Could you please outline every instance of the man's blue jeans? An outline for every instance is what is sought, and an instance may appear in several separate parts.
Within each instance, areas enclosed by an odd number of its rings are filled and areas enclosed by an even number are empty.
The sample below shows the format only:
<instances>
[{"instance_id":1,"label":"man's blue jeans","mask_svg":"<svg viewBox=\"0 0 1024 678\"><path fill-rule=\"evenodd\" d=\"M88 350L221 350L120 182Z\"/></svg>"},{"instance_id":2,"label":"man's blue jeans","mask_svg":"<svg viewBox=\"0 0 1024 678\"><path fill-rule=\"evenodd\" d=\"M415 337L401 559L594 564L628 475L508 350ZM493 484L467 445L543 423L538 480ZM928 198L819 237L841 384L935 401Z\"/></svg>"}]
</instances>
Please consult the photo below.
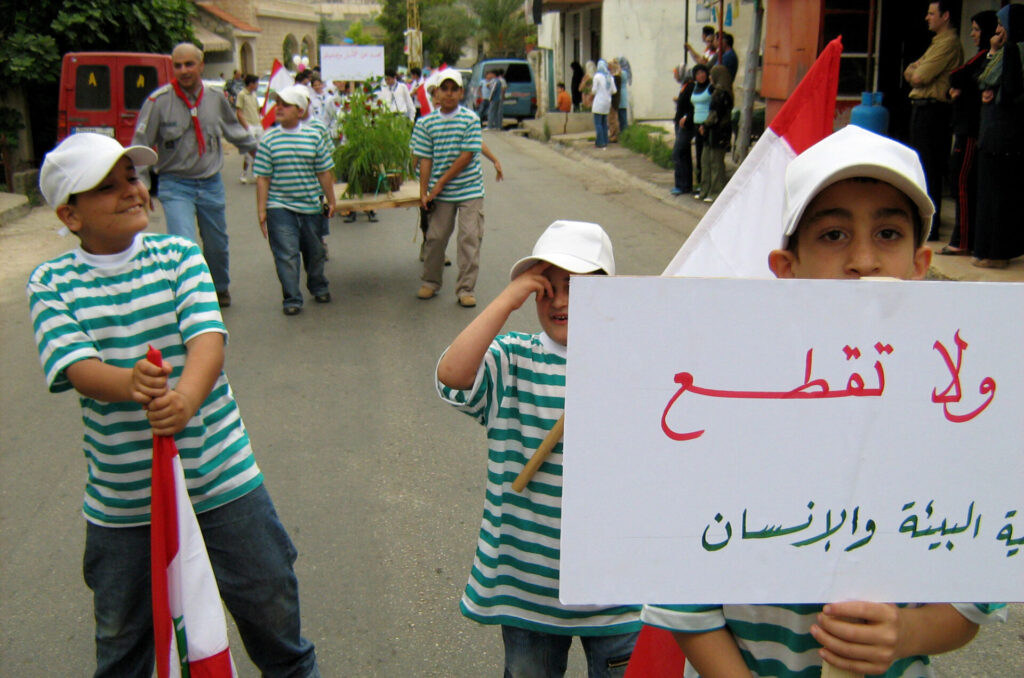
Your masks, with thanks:
<instances>
[{"instance_id":1,"label":"man's blue jeans","mask_svg":"<svg viewBox=\"0 0 1024 678\"><path fill-rule=\"evenodd\" d=\"M307 288L313 296L328 294L328 282L324 274L325 253L320 233L323 219L321 213L305 214L282 208L268 208L267 213L267 224L269 244L274 256L278 277L281 283L284 307L302 307L303 301L300 284L300 255L307 274Z\"/></svg>"},{"instance_id":2,"label":"man's blue jeans","mask_svg":"<svg viewBox=\"0 0 1024 678\"><path fill-rule=\"evenodd\" d=\"M609 144L608 137L608 129L607 114L603 114L593 113L596 136L595 143L596 147L601 148L605 147Z\"/></svg>"},{"instance_id":3,"label":"man's blue jeans","mask_svg":"<svg viewBox=\"0 0 1024 678\"><path fill-rule=\"evenodd\" d=\"M167 224L167 232L197 242L196 225L198 220L199 235L202 239L203 254L211 273L215 289L219 292L227 291L230 281L227 223L225 212L225 192L220 172L206 179L190 179L162 173L159 177L159 199L163 206Z\"/></svg>"},{"instance_id":4,"label":"man's blue jeans","mask_svg":"<svg viewBox=\"0 0 1024 678\"><path fill-rule=\"evenodd\" d=\"M505 651L505 661L504 678L561 678L567 669L568 655L573 636L539 632L503 625L502 632ZM625 675L628 663L638 636L638 632L606 636L580 636L588 666L588 678L620 678Z\"/></svg>"},{"instance_id":5,"label":"man's blue jeans","mask_svg":"<svg viewBox=\"0 0 1024 678\"><path fill-rule=\"evenodd\" d=\"M297 551L279 520L267 490L262 485L241 498L197 516L221 596L234 619L249 656L264 676L319 678L314 646L301 635L298 584L293 568ZM111 528L88 523L83 571L86 583L93 592L96 629L96 677L151 678L154 661L150 573L150 526Z\"/></svg>"}]
</instances>

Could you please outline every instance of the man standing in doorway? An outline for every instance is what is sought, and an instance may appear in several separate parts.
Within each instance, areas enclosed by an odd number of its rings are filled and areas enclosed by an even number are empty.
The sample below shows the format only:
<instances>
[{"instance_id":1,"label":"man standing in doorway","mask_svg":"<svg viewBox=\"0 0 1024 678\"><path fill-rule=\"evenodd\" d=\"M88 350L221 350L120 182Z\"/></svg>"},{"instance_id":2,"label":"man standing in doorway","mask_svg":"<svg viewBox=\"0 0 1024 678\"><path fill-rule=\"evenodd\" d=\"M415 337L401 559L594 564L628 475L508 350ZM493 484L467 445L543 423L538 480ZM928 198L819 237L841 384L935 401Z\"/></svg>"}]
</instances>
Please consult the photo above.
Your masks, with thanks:
<instances>
[{"instance_id":1,"label":"man standing in doorway","mask_svg":"<svg viewBox=\"0 0 1024 678\"><path fill-rule=\"evenodd\" d=\"M936 208L928 241L937 241L939 237L943 177L951 150L952 131L951 126L950 73L963 64L963 52L957 33L955 19L951 12L954 3L949 0L930 2L926 20L929 30L935 34L923 56L905 69L904 78L913 87L909 95L911 106L910 131L910 145L918 151L925 174L928 194Z\"/></svg>"},{"instance_id":2,"label":"man standing in doorway","mask_svg":"<svg viewBox=\"0 0 1024 678\"><path fill-rule=\"evenodd\" d=\"M181 43L172 50L173 80L154 91L140 109L132 144L154 147L158 155L156 171L159 176L158 196L164 208L168 232L197 242L196 231L197 220L205 258L210 269L220 307L230 306L228 237L225 210L225 192L220 172L223 165L222 135L245 153L255 152L258 142L240 122L226 97L216 90L206 91L202 79L204 64L203 52L192 43Z\"/></svg>"}]
</instances>

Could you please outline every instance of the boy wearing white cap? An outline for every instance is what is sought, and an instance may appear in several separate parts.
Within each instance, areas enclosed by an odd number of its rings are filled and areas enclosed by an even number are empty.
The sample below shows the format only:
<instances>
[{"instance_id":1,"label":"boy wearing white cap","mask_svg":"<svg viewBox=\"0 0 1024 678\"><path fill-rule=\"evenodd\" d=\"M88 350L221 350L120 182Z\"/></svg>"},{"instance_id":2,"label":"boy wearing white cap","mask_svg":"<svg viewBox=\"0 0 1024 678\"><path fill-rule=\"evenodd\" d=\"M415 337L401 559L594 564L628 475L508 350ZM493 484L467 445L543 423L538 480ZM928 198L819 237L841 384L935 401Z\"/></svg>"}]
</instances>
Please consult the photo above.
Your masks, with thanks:
<instances>
[{"instance_id":1,"label":"boy wearing white cap","mask_svg":"<svg viewBox=\"0 0 1024 678\"><path fill-rule=\"evenodd\" d=\"M257 212L262 235L269 240L282 290L284 315L295 316L301 311L303 303L299 267L301 258L306 272L308 290L317 303L329 303L331 298L324 270L326 251L323 241L323 219L320 195L326 196L328 218L334 214L335 204L332 150L326 136L315 126L301 124L307 113L309 102L305 86L294 85L277 92L277 126L268 131L260 141L254 164L254 170L257 177Z\"/></svg>"},{"instance_id":2,"label":"boy wearing white cap","mask_svg":"<svg viewBox=\"0 0 1024 678\"><path fill-rule=\"evenodd\" d=\"M80 240L80 248L37 266L27 284L33 326L47 383L51 392L78 391L85 428L82 448L89 468L83 510L87 523L84 576L95 597L97 676L151 676L154 662L150 577L150 488L153 435L174 435L222 597L263 675L319 676L313 645L301 636L293 545L276 515L222 366L226 333L210 273L196 243L177 236L147 233L149 196L134 167L155 163L155 153L145 146L122 147L115 139L85 132L68 138L46 156L40 172L40 189L61 220ZM156 366L145 358L150 345L163 352L163 366Z\"/></svg>"},{"instance_id":3,"label":"boy wearing white cap","mask_svg":"<svg viewBox=\"0 0 1024 678\"><path fill-rule=\"evenodd\" d=\"M439 108L416 120L410 143L411 152L418 160L421 208L429 212L428 227L424 242L422 282L416 297L425 300L434 297L442 285L446 248L458 218L458 275L455 292L459 304L464 307L476 306L475 288L479 266L479 253L484 221L483 209L484 187L480 160L481 144L480 122L476 114L459 104L464 90L460 73L454 69L444 69L436 77Z\"/></svg>"},{"instance_id":4,"label":"boy wearing white cap","mask_svg":"<svg viewBox=\"0 0 1024 678\"><path fill-rule=\"evenodd\" d=\"M971 642L981 623L1005 619L1006 611L1003 604L893 604L858 601L846 601L821 605L706 605L644 606L642 616L644 623L672 630L688 661L685 676L817 676L823 661L856 674L884 675L889 678L932 676L928 656L953 650ZM932 251L922 244L935 212L927 193L924 174L916 153L904 145L855 126L849 126L814 145L792 161L786 171L786 197L782 248L771 251L768 266L780 278L854 279L876 276L918 281L926 275Z\"/></svg>"},{"instance_id":5,"label":"boy wearing white cap","mask_svg":"<svg viewBox=\"0 0 1024 678\"><path fill-rule=\"evenodd\" d=\"M557 220L539 237L532 254L516 263L511 272L512 282L457 337L438 362L435 383L440 397L485 425L488 436L488 468L484 512L473 569L459 607L464 615L479 623L501 625L505 651L505 676L563 676L572 637L580 635L592 677L623 676L640 627L638 606L598 607L567 607L558 600L560 512L563 450L559 442L521 494L513 490L513 482L563 412L569 316L569 283L571 274L615 274L612 244L598 224ZM537 313L543 331L539 334L511 333L497 336L511 314L531 296L535 296Z\"/></svg>"}]
</instances>

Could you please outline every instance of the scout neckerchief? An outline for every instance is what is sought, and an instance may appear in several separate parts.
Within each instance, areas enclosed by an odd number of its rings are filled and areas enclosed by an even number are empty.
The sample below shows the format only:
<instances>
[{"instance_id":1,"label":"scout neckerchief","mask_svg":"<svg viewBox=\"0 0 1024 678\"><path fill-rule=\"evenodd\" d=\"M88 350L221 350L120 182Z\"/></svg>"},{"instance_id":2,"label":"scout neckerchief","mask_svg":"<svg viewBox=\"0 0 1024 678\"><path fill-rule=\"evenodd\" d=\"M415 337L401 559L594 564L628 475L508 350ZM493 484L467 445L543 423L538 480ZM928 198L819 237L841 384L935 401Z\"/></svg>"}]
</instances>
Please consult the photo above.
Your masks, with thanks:
<instances>
[{"instance_id":1,"label":"scout neckerchief","mask_svg":"<svg viewBox=\"0 0 1024 678\"><path fill-rule=\"evenodd\" d=\"M190 103L185 93L176 79L172 79L172 84L177 95L185 104L189 111L195 131L198 152L201 157L205 151L205 143L198 115L198 111L203 95L205 88L201 86L194 106Z\"/></svg>"}]
</instances>

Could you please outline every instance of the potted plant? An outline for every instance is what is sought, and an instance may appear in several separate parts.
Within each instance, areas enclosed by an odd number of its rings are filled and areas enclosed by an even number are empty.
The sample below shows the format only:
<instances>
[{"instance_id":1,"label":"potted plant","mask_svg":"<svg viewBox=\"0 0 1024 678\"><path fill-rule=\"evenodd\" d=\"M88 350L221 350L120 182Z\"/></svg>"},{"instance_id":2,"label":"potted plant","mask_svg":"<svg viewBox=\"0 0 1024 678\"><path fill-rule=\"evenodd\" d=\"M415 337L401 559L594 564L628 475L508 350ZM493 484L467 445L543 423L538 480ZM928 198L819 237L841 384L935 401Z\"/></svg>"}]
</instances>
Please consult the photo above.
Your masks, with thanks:
<instances>
[{"instance_id":1,"label":"potted plant","mask_svg":"<svg viewBox=\"0 0 1024 678\"><path fill-rule=\"evenodd\" d=\"M334 153L336 179L349 182L344 196L351 198L368 192L395 191L412 174L413 166L409 147L413 124L406 116L387 109L374 94L377 82L368 80L346 99L339 112L342 118L340 123L341 141Z\"/></svg>"}]
</instances>

